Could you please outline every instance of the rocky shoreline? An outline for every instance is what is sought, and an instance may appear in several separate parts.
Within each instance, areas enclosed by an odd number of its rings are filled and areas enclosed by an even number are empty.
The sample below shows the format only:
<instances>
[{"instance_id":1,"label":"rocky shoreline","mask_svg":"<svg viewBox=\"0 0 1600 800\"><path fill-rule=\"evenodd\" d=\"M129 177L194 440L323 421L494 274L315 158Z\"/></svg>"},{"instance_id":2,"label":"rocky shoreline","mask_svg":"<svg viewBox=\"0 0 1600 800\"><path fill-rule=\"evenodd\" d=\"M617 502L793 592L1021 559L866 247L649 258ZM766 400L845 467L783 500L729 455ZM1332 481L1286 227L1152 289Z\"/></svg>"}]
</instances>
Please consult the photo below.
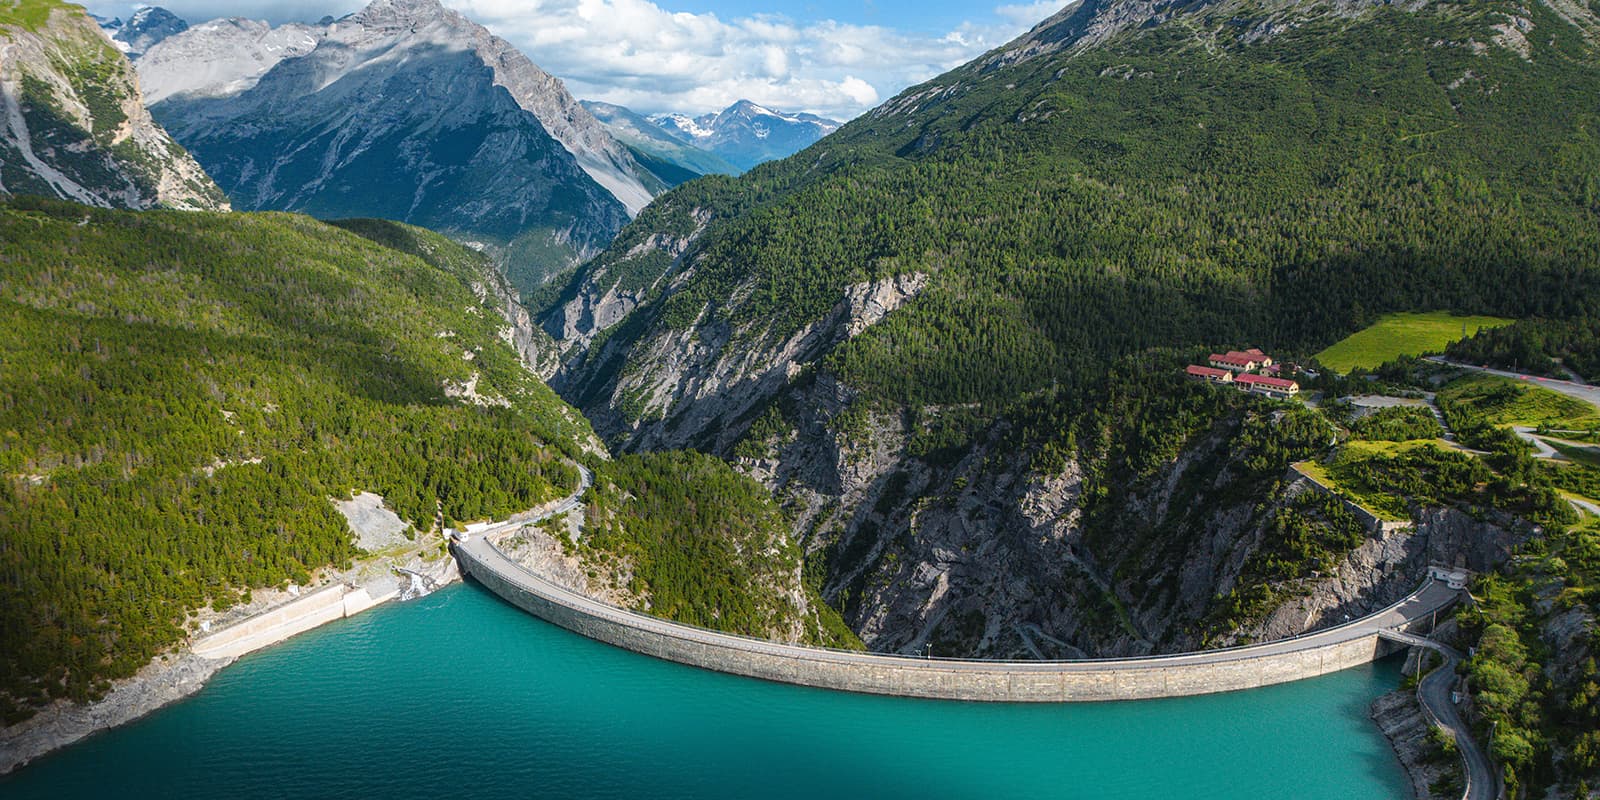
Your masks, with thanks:
<instances>
[{"instance_id":1,"label":"rocky shoreline","mask_svg":"<svg viewBox=\"0 0 1600 800\"><path fill-rule=\"evenodd\" d=\"M1430 735L1433 728L1422 708L1415 689L1403 688L1379 697L1369 708L1369 716L1386 738L1410 781L1415 800L1456 800L1460 797L1463 778L1459 758L1445 752ZM1408 659L1407 674L1411 676L1413 663Z\"/></svg>"},{"instance_id":2,"label":"rocky shoreline","mask_svg":"<svg viewBox=\"0 0 1600 800\"><path fill-rule=\"evenodd\" d=\"M206 638L211 632L197 632L128 678L116 682L104 697L86 704L57 701L26 720L0 730L0 775L7 774L45 755L79 741L92 734L123 725L198 692L212 676L235 661L237 657L205 658L191 651L196 642ZM357 563L349 570L325 572L307 591L342 583L367 589L375 598L392 589L394 568L403 567L427 576L436 588L461 579L454 560L446 556L428 559L429 552L437 553L442 540L435 536L397 553L382 554ZM294 601L301 593L277 590L254 591L251 602L220 613L205 609L191 618L194 623L206 622L212 628L242 624Z\"/></svg>"}]
</instances>

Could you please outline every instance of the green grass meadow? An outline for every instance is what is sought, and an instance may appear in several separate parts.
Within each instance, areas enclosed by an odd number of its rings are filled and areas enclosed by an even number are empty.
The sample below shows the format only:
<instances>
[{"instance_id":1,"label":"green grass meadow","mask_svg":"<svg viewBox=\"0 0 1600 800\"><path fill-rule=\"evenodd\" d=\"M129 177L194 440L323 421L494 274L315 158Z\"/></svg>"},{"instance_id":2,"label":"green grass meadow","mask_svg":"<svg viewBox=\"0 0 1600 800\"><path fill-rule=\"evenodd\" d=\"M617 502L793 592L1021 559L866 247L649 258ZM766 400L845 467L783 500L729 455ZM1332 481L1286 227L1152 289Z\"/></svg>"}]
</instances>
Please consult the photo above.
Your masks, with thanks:
<instances>
[{"instance_id":1,"label":"green grass meadow","mask_svg":"<svg viewBox=\"0 0 1600 800\"><path fill-rule=\"evenodd\" d=\"M1458 316L1445 312L1396 312L1384 316L1371 326L1348 337L1318 353L1315 357L1326 367L1342 373L1358 368L1372 369L1399 357L1441 352L1451 342L1471 336L1481 329L1509 325L1513 320L1488 316Z\"/></svg>"}]
</instances>

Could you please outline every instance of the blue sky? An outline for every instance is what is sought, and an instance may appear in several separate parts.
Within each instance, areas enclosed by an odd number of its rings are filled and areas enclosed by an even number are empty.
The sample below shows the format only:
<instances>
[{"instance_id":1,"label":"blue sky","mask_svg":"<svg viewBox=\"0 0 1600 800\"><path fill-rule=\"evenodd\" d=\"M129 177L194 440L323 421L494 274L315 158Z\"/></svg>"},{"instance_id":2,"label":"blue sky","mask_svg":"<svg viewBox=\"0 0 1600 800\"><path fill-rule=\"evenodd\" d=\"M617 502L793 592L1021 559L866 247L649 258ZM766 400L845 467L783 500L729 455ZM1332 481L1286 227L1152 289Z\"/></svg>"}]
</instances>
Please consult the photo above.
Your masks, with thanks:
<instances>
[{"instance_id":1,"label":"blue sky","mask_svg":"<svg viewBox=\"0 0 1600 800\"><path fill-rule=\"evenodd\" d=\"M509 41L565 83L576 97L619 103L644 113L675 111L704 114L743 98L786 111L810 111L841 119L852 118L897 94L1007 41L1067 4L1068 0L996 0L962 3L946 0L779 0L762 4L738 0L440 0ZM192 24L220 16L243 16L278 23L340 15L363 8L366 0L164 0L160 3ZM90 10L106 16L127 16L139 3L87 0Z\"/></svg>"}]
</instances>

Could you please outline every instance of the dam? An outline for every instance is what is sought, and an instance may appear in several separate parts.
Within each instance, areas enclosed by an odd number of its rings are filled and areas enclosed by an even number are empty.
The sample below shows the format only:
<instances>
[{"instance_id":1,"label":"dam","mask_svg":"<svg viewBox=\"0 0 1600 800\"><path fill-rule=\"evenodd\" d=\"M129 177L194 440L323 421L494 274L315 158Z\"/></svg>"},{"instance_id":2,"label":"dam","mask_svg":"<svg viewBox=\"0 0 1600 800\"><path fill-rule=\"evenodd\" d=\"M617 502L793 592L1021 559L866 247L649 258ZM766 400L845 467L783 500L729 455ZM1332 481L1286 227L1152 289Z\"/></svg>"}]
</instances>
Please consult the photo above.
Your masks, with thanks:
<instances>
[{"instance_id":1,"label":"dam","mask_svg":"<svg viewBox=\"0 0 1600 800\"><path fill-rule=\"evenodd\" d=\"M1050 661L968 660L868 653L783 644L688 626L600 602L556 584L522 567L493 544L492 529L456 541L452 548L464 573L512 605L572 632L638 653L725 673L811 687L862 693L951 700L1038 703L1127 700L1188 696L1255 688L1319 676L1367 663L1409 645L1385 635L1429 620L1458 600L1461 593L1458 580L1439 569L1418 590L1387 608L1335 627L1280 641L1200 652L1139 658Z\"/></svg>"}]
</instances>

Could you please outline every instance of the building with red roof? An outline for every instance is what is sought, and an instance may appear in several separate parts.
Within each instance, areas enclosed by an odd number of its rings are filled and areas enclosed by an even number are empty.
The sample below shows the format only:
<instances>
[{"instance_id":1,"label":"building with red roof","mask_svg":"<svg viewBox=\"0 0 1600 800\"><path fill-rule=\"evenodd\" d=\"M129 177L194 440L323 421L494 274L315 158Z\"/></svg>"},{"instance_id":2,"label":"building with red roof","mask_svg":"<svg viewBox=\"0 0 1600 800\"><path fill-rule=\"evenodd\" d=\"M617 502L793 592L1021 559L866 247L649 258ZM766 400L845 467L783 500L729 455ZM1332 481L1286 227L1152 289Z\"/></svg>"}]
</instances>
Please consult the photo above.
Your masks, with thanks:
<instances>
[{"instance_id":1,"label":"building with red roof","mask_svg":"<svg viewBox=\"0 0 1600 800\"><path fill-rule=\"evenodd\" d=\"M1245 351L1232 350L1225 353L1214 353L1209 355L1208 360L1212 367L1231 370L1237 372L1253 372L1258 369L1269 367L1274 363L1272 358L1259 349L1253 348Z\"/></svg>"},{"instance_id":2,"label":"building with red roof","mask_svg":"<svg viewBox=\"0 0 1600 800\"><path fill-rule=\"evenodd\" d=\"M1186 375L1191 378L1216 382L1231 383L1235 377L1231 371L1195 365L1191 365L1186 368Z\"/></svg>"},{"instance_id":3,"label":"building with red roof","mask_svg":"<svg viewBox=\"0 0 1600 800\"><path fill-rule=\"evenodd\" d=\"M1300 388L1297 382L1286 379L1247 374L1237 376L1234 383L1242 389L1280 398L1287 398L1298 394Z\"/></svg>"}]
</instances>

